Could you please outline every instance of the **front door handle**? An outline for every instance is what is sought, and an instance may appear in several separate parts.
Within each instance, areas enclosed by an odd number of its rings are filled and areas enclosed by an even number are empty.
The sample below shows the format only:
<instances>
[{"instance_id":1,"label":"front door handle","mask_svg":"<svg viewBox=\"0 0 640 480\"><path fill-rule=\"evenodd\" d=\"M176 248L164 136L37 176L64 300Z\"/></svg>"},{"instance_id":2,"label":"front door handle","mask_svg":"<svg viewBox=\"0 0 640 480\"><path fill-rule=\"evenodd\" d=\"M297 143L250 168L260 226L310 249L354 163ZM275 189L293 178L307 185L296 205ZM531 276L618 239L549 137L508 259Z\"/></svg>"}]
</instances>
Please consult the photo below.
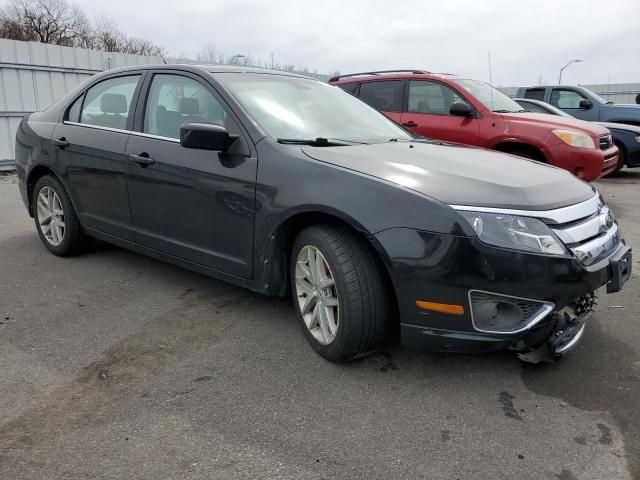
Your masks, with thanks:
<instances>
[{"instance_id":1,"label":"front door handle","mask_svg":"<svg viewBox=\"0 0 640 480\"><path fill-rule=\"evenodd\" d=\"M413 128L418 126L418 124L413 121L410 121L402 123L403 126Z\"/></svg>"},{"instance_id":2,"label":"front door handle","mask_svg":"<svg viewBox=\"0 0 640 480\"><path fill-rule=\"evenodd\" d=\"M63 149L70 146L70 142L67 141L65 137L61 137L58 139L54 139L52 140L53 144L61 149Z\"/></svg>"},{"instance_id":3,"label":"front door handle","mask_svg":"<svg viewBox=\"0 0 640 480\"><path fill-rule=\"evenodd\" d=\"M149 156L146 152L144 152L139 155L129 155L129 159L134 162L139 164L141 167L145 168L149 165L155 164L155 160Z\"/></svg>"}]
</instances>

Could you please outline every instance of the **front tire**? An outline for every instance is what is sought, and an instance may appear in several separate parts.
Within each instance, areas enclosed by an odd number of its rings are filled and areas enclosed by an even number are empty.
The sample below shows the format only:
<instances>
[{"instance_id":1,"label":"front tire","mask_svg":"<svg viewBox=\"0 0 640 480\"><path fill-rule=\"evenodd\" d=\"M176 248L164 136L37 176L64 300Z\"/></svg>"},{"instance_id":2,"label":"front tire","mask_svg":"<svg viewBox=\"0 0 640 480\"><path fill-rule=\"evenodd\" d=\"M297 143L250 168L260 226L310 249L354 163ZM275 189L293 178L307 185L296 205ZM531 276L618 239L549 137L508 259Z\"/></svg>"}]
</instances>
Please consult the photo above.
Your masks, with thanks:
<instances>
[{"instance_id":1,"label":"front tire","mask_svg":"<svg viewBox=\"0 0 640 480\"><path fill-rule=\"evenodd\" d=\"M376 350L384 338L389 310L389 304L385 290L384 278L369 246L354 234L343 228L329 224L312 226L302 231L297 237L292 247L290 276L295 310L307 339L317 353L330 361L346 361L364 356Z\"/></svg>"},{"instance_id":2,"label":"front tire","mask_svg":"<svg viewBox=\"0 0 640 480\"><path fill-rule=\"evenodd\" d=\"M36 228L43 243L48 250L57 256L68 256L77 254L81 252L87 241L67 193L59 180L51 175L45 175L38 180L33 190L32 204Z\"/></svg>"}]
</instances>

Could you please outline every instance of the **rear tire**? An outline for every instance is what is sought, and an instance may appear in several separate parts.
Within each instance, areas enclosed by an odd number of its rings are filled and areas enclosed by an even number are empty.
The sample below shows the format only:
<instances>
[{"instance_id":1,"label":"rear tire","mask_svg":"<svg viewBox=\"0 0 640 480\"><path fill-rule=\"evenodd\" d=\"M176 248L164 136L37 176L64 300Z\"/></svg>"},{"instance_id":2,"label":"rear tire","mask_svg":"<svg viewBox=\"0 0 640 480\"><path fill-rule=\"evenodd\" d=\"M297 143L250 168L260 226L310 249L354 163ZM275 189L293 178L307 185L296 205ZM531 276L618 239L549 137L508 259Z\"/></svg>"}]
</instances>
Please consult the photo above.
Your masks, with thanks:
<instances>
[{"instance_id":1,"label":"rear tire","mask_svg":"<svg viewBox=\"0 0 640 480\"><path fill-rule=\"evenodd\" d=\"M389 310L389 303L385 290L385 279L369 246L353 233L341 227L329 224L307 227L297 237L292 247L290 267L291 287L296 315L302 326L305 336L316 352L330 361L346 361L364 356L376 350L384 338Z\"/></svg>"},{"instance_id":2,"label":"rear tire","mask_svg":"<svg viewBox=\"0 0 640 480\"><path fill-rule=\"evenodd\" d=\"M78 220L77 216L67 193L59 180L51 175L45 175L38 180L33 190L32 200L34 219L39 236L46 248L55 255L62 256L68 256L80 253L87 244L87 239Z\"/></svg>"}]
</instances>

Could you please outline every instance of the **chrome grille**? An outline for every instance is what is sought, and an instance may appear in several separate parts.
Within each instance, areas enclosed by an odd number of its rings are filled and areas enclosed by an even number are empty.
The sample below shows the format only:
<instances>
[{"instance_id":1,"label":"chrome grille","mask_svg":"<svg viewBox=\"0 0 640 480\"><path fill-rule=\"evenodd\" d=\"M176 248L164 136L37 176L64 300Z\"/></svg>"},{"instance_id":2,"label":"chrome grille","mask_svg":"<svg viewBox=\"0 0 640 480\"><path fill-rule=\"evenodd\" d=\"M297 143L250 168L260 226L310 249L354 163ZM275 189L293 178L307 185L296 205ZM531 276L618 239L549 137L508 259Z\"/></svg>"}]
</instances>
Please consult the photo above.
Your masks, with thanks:
<instances>
[{"instance_id":1,"label":"chrome grille","mask_svg":"<svg viewBox=\"0 0 640 480\"><path fill-rule=\"evenodd\" d=\"M544 220L562 242L570 249L583 264L588 265L594 264L606 257L620 244L620 233L611 211L602 201L597 193L592 199L573 206L573 218L564 216L561 221L554 222L552 218Z\"/></svg>"},{"instance_id":2,"label":"chrome grille","mask_svg":"<svg viewBox=\"0 0 640 480\"><path fill-rule=\"evenodd\" d=\"M609 133L610 134L605 134L599 135L599 141L600 149L602 150L606 150L610 148L613 144L613 139L611 134Z\"/></svg>"}]
</instances>

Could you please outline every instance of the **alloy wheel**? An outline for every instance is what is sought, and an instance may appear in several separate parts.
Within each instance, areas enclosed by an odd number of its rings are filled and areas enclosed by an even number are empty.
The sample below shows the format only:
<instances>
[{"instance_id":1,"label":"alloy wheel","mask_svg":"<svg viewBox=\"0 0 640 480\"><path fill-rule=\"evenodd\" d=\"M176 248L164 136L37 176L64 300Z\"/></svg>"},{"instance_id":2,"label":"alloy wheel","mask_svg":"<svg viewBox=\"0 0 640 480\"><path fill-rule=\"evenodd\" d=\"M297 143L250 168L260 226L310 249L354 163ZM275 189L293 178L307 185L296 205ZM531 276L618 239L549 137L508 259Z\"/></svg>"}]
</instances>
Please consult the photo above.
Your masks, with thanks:
<instances>
[{"instance_id":1,"label":"alloy wheel","mask_svg":"<svg viewBox=\"0 0 640 480\"><path fill-rule=\"evenodd\" d=\"M64 212L61 200L56 192L48 186L44 186L38 194L36 207L37 213L37 219L42 233L47 242L53 246L59 246L63 241L66 229Z\"/></svg>"},{"instance_id":2,"label":"alloy wheel","mask_svg":"<svg viewBox=\"0 0 640 480\"><path fill-rule=\"evenodd\" d=\"M306 245L298 252L295 273L295 285L298 304L306 327L316 340L323 345L329 345L336 337L339 325L339 306L338 295L334 278L328 263L322 253L316 246Z\"/></svg>"}]
</instances>

